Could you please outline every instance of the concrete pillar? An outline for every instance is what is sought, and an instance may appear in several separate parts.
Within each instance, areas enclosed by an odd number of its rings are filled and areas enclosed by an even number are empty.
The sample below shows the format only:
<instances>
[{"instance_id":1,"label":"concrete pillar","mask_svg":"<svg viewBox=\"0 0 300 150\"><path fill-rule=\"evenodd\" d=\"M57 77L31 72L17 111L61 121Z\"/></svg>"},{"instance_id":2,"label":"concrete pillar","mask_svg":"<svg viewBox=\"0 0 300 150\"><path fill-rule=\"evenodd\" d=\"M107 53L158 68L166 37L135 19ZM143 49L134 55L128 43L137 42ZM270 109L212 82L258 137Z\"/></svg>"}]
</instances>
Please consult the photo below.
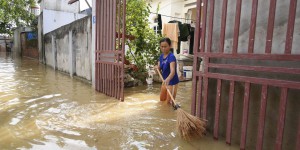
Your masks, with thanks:
<instances>
[{"instance_id":1,"label":"concrete pillar","mask_svg":"<svg viewBox=\"0 0 300 150\"><path fill-rule=\"evenodd\" d=\"M56 49L55 38L52 34L51 38L52 48L52 54L53 62L52 66L53 64L53 68L55 71L57 67L57 63L56 59L57 61L56 56Z\"/></svg>"},{"instance_id":2,"label":"concrete pillar","mask_svg":"<svg viewBox=\"0 0 300 150\"><path fill-rule=\"evenodd\" d=\"M92 49L91 53L92 69L92 87L95 88L95 32L96 16L95 18L96 12L96 0L93 0L92 3Z\"/></svg>"},{"instance_id":3,"label":"concrete pillar","mask_svg":"<svg viewBox=\"0 0 300 150\"><path fill-rule=\"evenodd\" d=\"M73 42L72 31L71 29L69 32L69 68L70 68L69 72L71 77L73 77L74 73L75 75L76 69L76 57L75 59L76 55L76 52L73 51L73 44L72 40Z\"/></svg>"}]
</instances>

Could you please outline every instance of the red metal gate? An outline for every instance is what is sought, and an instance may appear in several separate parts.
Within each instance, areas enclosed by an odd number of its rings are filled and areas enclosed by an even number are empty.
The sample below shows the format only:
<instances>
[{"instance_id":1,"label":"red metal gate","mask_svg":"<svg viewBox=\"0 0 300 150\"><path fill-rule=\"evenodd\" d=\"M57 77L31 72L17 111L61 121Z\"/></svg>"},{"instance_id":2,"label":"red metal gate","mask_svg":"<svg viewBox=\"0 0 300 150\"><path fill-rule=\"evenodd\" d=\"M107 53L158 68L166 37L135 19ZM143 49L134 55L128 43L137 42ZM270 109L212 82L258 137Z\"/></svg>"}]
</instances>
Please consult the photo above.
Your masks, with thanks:
<instances>
[{"instance_id":1,"label":"red metal gate","mask_svg":"<svg viewBox=\"0 0 300 150\"><path fill-rule=\"evenodd\" d=\"M288 14L286 33L283 38L285 38L285 49L280 53L276 53L272 52L279 47L272 47L272 43L275 36L280 36L274 34L274 28L276 5L276 0L269 0L269 10L267 20L265 39L265 48L258 52L254 47L258 13L258 0L252 0L252 5L248 39L247 45L244 51L239 47L240 27L241 19L245 20L246 18L241 17L242 8L251 6L243 4L247 1L235 0L235 15L229 17L228 12L229 0L220 1L216 6L215 0L197 0L197 19L194 52L194 61L192 107L192 114L208 120L212 127L214 139L218 139L220 126L225 129L226 144L232 144L232 134L234 109L238 109L233 105L236 100L236 96L240 93L236 93L237 86L238 82L242 88L242 105L241 117L240 144L240 149L246 149L248 122L250 97L252 96L250 91L254 89L253 86L259 87L260 91L259 116L255 123L258 123L256 135L255 143L251 143L259 150L263 149L265 124L267 109L267 101L270 96L270 88L276 88L280 90L279 99L279 106L278 110L279 114L275 116L278 120L274 134L277 138L273 142L275 149L282 149L286 119L286 114L289 91L294 90L299 92L300 88L300 83L299 79L300 71L299 63L300 63L299 47L292 53L293 40L295 20L297 5L297 0L281 1L282 2L288 2L289 10L285 10ZM293 140L293 146L298 150L300 149L300 122L299 113L295 119L298 124L294 130L297 135ZM227 102L227 112L225 124L220 124L220 117L221 97ZM221 5L220 24L219 32L214 32L214 22L218 19L215 14L217 5ZM229 28L233 29L231 49L225 52L224 47L226 34L231 34ZM234 20L234 26L225 26L228 19ZM227 94L223 89L225 81L229 84L229 89ZM208 106L209 101L214 101L213 107ZM208 112L213 112L213 117L208 118ZM208 91L215 91L213 95ZM202 30L200 34L200 24ZM300 103L298 98L298 105Z\"/></svg>"},{"instance_id":2,"label":"red metal gate","mask_svg":"<svg viewBox=\"0 0 300 150\"><path fill-rule=\"evenodd\" d=\"M97 91L104 93L109 96L114 97L122 101L124 100L123 90L124 88L124 63L125 33L125 26L126 0L96 0L96 39L95 68L95 82L96 82L95 86Z\"/></svg>"}]
</instances>

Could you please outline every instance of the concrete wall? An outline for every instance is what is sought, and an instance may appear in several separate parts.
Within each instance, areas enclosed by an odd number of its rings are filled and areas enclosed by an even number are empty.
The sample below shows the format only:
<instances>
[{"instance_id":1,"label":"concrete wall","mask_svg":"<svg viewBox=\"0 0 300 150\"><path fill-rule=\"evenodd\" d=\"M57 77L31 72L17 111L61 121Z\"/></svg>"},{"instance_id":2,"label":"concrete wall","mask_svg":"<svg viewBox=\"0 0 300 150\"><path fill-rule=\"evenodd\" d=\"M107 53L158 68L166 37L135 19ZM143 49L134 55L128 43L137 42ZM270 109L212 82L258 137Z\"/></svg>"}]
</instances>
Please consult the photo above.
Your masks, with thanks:
<instances>
[{"instance_id":1,"label":"concrete wall","mask_svg":"<svg viewBox=\"0 0 300 150\"><path fill-rule=\"evenodd\" d=\"M88 15L82 14L68 12L58 11L44 9L42 14L43 16L43 34L46 34L58 28L67 24L73 23L72 22L84 17Z\"/></svg>"},{"instance_id":2,"label":"concrete wall","mask_svg":"<svg viewBox=\"0 0 300 150\"><path fill-rule=\"evenodd\" d=\"M295 90L289 89L288 94L287 109L286 114L283 145L282 149L295 149L298 124L300 116L300 102L299 104L300 97L299 90ZM274 149L276 138L279 113L280 92L280 88L269 86L268 91L268 97L266 121L264 137L264 149ZM277 1L276 8L275 26L273 35L272 54L283 54L285 47L285 42L289 9L289 1ZM260 106L261 86L259 85L251 84L250 98L249 117L247 135L247 149L255 149L257 134L259 111ZM269 1L259 1L257 24L254 49L254 53L261 54L265 52L266 35L267 24L269 9ZM234 104L233 127L232 140L233 144L239 144L241 132L242 115L243 109L244 83L237 82L235 86ZM251 15L252 1L243 1L238 46L238 53L247 53L248 49L250 23ZM245 60L215 59L210 62L237 64L244 65L275 66L300 68L299 62L277 61L255 61ZM269 78L293 81L300 81L300 75L293 75L274 73L259 73L243 71L236 71L217 69L212 69L211 72L219 72L227 74L233 74L264 78ZM230 54L232 50L235 13L236 5L235 0L228 0L228 6L225 43L225 52ZM222 87L220 128L219 132L222 140L226 134L226 125L228 108L229 86L229 81L224 81ZM213 32L213 42L212 51L215 52L219 51L220 34L222 3L221 1L216 1L215 6L215 14ZM208 130L213 133L213 129L216 94L216 80L212 79L209 80L208 113L208 121L209 119ZM300 42L300 3L297 3L296 21L295 26L292 53L295 54L300 54Z\"/></svg>"},{"instance_id":3,"label":"concrete wall","mask_svg":"<svg viewBox=\"0 0 300 150\"><path fill-rule=\"evenodd\" d=\"M42 12L46 9L47 10L62 11L65 12L78 13L80 8L79 6L79 2L76 2L71 5L68 4L69 0L42 0L40 3L41 12Z\"/></svg>"},{"instance_id":4,"label":"concrete wall","mask_svg":"<svg viewBox=\"0 0 300 150\"><path fill-rule=\"evenodd\" d=\"M92 80L92 64L91 51L92 47L91 46L92 32L91 16L83 18L72 23L59 28L45 35L44 38L46 64L56 69L70 74L70 76L76 75L83 78L88 80Z\"/></svg>"},{"instance_id":5,"label":"concrete wall","mask_svg":"<svg viewBox=\"0 0 300 150\"><path fill-rule=\"evenodd\" d=\"M12 51L19 56L21 56L21 40L20 36L22 32L28 32L32 31L32 29L28 27L20 27L14 30L13 41L13 46Z\"/></svg>"}]
</instances>

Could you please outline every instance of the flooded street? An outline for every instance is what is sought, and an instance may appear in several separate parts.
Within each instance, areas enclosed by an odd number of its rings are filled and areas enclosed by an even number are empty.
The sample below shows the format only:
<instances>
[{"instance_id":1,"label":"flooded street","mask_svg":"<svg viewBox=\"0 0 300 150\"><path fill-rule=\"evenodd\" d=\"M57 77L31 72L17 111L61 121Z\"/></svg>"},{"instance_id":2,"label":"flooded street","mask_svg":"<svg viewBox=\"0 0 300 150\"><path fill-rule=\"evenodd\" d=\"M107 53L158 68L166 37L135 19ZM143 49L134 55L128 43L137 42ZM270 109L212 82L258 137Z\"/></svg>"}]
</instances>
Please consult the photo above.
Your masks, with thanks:
<instances>
[{"instance_id":1,"label":"flooded street","mask_svg":"<svg viewBox=\"0 0 300 150\"><path fill-rule=\"evenodd\" d=\"M73 79L66 75L60 72L55 72L52 68L39 64L38 60L33 60L26 58L17 58L5 53L0 53L0 149L68 149L72 150L81 149L176 149L228 150L239 149L233 146L227 146L224 141L214 141L209 135L201 140L197 139L189 142L182 140L178 135L176 129L176 113L169 105L159 101L159 84L152 86L144 86L125 89L125 102L120 102L95 91L89 84L78 79ZM180 83L177 99L185 111L190 112L190 108L191 82Z\"/></svg>"}]
</instances>

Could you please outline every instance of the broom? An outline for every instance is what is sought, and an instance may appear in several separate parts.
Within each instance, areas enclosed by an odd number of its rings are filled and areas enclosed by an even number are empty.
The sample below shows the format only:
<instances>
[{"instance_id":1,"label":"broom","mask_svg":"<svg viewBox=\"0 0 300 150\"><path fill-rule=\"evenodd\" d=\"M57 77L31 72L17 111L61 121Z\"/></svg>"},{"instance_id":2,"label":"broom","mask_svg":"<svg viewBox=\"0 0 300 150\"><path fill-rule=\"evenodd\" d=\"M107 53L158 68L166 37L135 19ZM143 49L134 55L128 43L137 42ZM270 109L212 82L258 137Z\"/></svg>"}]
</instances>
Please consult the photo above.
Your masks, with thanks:
<instances>
[{"instance_id":1,"label":"broom","mask_svg":"<svg viewBox=\"0 0 300 150\"><path fill-rule=\"evenodd\" d=\"M182 138L186 140L190 140L192 136L193 137L196 136L201 137L203 136L206 130L205 128L206 124L206 121L190 114L181 109L179 105L175 102L174 98L167 86L167 85L163 83L166 87L167 91L173 102L173 106L176 111L177 109L177 128L179 133ZM162 81L163 81L163 78L159 70L157 68L157 71Z\"/></svg>"}]
</instances>

